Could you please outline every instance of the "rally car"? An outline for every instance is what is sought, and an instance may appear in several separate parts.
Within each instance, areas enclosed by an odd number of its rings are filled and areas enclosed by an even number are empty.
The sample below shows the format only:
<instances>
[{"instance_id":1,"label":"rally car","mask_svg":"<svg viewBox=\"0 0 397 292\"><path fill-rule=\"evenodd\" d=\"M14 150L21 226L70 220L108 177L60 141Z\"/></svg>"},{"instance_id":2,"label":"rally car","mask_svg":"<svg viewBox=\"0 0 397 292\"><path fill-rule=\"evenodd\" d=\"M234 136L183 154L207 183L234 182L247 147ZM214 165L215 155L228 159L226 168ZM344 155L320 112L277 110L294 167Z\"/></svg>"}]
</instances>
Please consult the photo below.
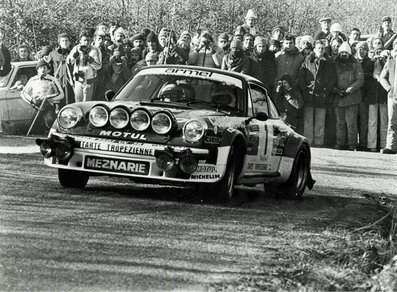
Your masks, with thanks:
<instances>
[{"instance_id":1,"label":"rally car","mask_svg":"<svg viewBox=\"0 0 397 292\"><path fill-rule=\"evenodd\" d=\"M145 67L117 93L106 92L107 101L95 101L70 104L61 109L47 139L36 139L47 166L58 168L59 183L65 188L84 188L91 175L113 175L129 177L133 181L176 184L195 187L200 186L201 192L223 201L230 200L234 194L234 188L237 184L251 186L264 183L266 189L279 192L291 198L301 198L307 185L310 189L314 183L310 172L311 154L307 139L297 133L281 119L268 91L260 81L246 75L215 69L190 66L160 65Z\"/></svg>"}]
</instances>

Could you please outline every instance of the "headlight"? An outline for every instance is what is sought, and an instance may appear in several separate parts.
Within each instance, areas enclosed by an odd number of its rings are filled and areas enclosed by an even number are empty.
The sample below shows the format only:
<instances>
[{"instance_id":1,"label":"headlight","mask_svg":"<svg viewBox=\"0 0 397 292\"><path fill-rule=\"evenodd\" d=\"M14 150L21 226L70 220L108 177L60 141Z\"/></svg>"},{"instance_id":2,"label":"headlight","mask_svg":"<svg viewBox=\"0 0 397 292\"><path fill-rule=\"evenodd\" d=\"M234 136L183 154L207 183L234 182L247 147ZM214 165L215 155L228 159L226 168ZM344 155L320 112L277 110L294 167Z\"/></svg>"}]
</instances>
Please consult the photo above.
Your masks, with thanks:
<instances>
[{"instance_id":1,"label":"headlight","mask_svg":"<svg viewBox=\"0 0 397 292\"><path fill-rule=\"evenodd\" d=\"M183 134L186 140L190 142L196 142L202 138L207 127L206 124L200 121L196 120L191 120L186 123L183 128Z\"/></svg>"},{"instance_id":2,"label":"headlight","mask_svg":"<svg viewBox=\"0 0 397 292\"><path fill-rule=\"evenodd\" d=\"M171 130L173 123L172 125L172 120L170 116L167 114L162 112L158 112L160 113L157 113L153 116L151 124L154 131L158 134L166 134Z\"/></svg>"},{"instance_id":3,"label":"headlight","mask_svg":"<svg viewBox=\"0 0 397 292\"><path fill-rule=\"evenodd\" d=\"M121 108L116 108L111 111L109 121L110 119L110 124L117 129L121 129L127 126L129 122L129 115L127 111L125 109Z\"/></svg>"},{"instance_id":4,"label":"headlight","mask_svg":"<svg viewBox=\"0 0 397 292\"><path fill-rule=\"evenodd\" d=\"M103 127L108 122L109 116L107 109L102 106L97 106L92 108L89 115L89 119L92 125L93 125L96 127Z\"/></svg>"},{"instance_id":5,"label":"headlight","mask_svg":"<svg viewBox=\"0 0 397 292\"><path fill-rule=\"evenodd\" d=\"M72 128L77 125L77 124L81 119L83 115L82 111L79 107L75 106L67 106L62 109L58 115L57 119L60 126L65 129L69 129Z\"/></svg>"},{"instance_id":6,"label":"headlight","mask_svg":"<svg viewBox=\"0 0 397 292\"><path fill-rule=\"evenodd\" d=\"M132 112L130 121L132 128L138 131L143 131L147 129L150 125L150 115L146 111L139 109Z\"/></svg>"}]
</instances>

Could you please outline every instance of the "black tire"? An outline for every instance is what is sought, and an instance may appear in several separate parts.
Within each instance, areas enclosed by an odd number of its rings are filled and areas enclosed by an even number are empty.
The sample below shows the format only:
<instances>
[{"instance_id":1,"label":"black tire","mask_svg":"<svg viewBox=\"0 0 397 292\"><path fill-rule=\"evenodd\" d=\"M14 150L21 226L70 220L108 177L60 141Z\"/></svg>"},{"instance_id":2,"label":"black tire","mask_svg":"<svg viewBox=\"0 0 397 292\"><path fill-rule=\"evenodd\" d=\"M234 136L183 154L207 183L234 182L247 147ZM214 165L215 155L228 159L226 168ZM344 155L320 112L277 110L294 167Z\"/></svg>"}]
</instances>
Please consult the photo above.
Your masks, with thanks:
<instances>
[{"instance_id":1,"label":"black tire","mask_svg":"<svg viewBox=\"0 0 397 292\"><path fill-rule=\"evenodd\" d=\"M83 188L86 186L89 179L89 175L87 173L83 172L70 170L62 169L58 169L58 174L59 182L62 187L69 188Z\"/></svg>"},{"instance_id":2,"label":"black tire","mask_svg":"<svg viewBox=\"0 0 397 292\"><path fill-rule=\"evenodd\" d=\"M288 180L283 184L279 186L265 186L266 191L272 194L277 198L281 197L289 199L301 199L304 193L310 177L310 159L308 150L306 145L302 145L299 149L296 155L290 176Z\"/></svg>"},{"instance_id":3,"label":"black tire","mask_svg":"<svg viewBox=\"0 0 397 292\"><path fill-rule=\"evenodd\" d=\"M215 185L215 195L218 201L222 203L227 203L231 201L234 196L235 192L234 185L235 187L235 180L237 176L237 161L235 155L235 149L233 145L230 149L228 160L225 173L223 178Z\"/></svg>"}]
</instances>

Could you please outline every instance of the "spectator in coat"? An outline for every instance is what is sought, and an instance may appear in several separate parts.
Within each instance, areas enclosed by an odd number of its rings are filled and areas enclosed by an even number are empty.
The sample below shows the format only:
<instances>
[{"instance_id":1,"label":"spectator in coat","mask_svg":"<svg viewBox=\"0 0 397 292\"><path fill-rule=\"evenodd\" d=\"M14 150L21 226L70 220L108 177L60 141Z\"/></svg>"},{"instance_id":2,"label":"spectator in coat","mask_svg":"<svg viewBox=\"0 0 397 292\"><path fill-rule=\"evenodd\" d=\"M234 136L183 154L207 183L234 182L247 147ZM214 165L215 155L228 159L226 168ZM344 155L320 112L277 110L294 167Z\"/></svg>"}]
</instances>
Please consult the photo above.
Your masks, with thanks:
<instances>
[{"instance_id":1,"label":"spectator in coat","mask_svg":"<svg viewBox=\"0 0 397 292\"><path fill-rule=\"evenodd\" d=\"M386 154L397 154L397 63L397 54L393 58L389 58L384 67L380 75L379 80L383 87L388 93L388 125L386 141L386 146L381 151L381 153ZM393 47L397 44L397 40L394 40Z\"/></svg>"},{"instance_id":2,"label":"spectator in coat","mask_svg":"<svg viewBox=\"0 0 397 292\"><path fill-rule=\"evenodd\" d=\"M314 36L314 41L319 40L325 40L330 33L331 19L330 17L324 17L319 20L319 21L321 28L321 30L317 32ZM327 44L326 45L327 47Z\"/></svg>"},{"instance_id":3,"label":"spectator in coat","mask_svg":"<svg viewBox=\"0 0 397 292\"><path fill-rule=\"evenodd\" d=\"M132 48L140 48L140 49L142 52L145 48L145 36L141 33L139 33L134 35L128 40L131 42L132 46Z\"/></svg>"},{"instance_id":4,"label":"spectator in coat","mask_svg":"<svg viewBox=\"0 0 397 292\"><path fill-rule=\"evenodd\" d=\"M299 71L299 83L303 96L304 103L303 114L304 134L312 145L319 147L324 146L326 118L326 107L332 107L333 99L332 91L335 86L336 80L336 74L334 62L331 58L325 55L325 40L317 40L314 44L314 48L312 53L306 57Z\"/></svg>"},{"instance_id":5,"label":"spectator in coat","mask_svg":"<svg viewBox=\"0 0 397 292\"><path fill-rule=\"evenodd\" d=\"M106 86L106 79L109 73L109 63L111 54L112 54L110 50L106 47L105 42L105 38L106 34L101 30L97 30L94 36L94 41L91 45L95 47L101 52L101 62L102 66L97 72L97 81L95 89L93 96L93 100L105 100L105 92L108 88Z\"/></svg>"},{"instance_id":6,"label":"spectator in coat","mask_svg":"<svg viewBox=\"0 0 397 292\"><path fill-rule=\"evenodd\" d=\"M75 81L74 86L74 94L76 102L87 101L91 101L94 93L97 82L97 72L102 66L102 60L101 51L97 48L91 45L91 34L87 31L81 31L79 38L79 44L74 47L73 48L67 58L67 62L71 63L73 67L73 76Z\"/></svg>"},{"instance_id":7,"label":"spectator in coat","mask_svg":"<svg viewBox=\"0 0 397 292\"><path fill-rule=\"evenodd\" d=\"M239 72L240 73L247 74L249 69L249 57L244 54L243 46L241 42L238 40L234 40L231 42L230 49L230 53L224 56L223 59L221 69L229 71Z\"/></svg>"},{"instance_id":8,"label":"spectator in coat","mask_svg":"<svg viewBox=\"0 0 397 292\"><path fill-rule=\"evenodd\" d=\"M122 44L118 44L118 47L114 48L113 54L110 58L109 63L108 77L106 78L107 84L107 89L110 89L117 93L120 89L128 80L131 76L131 73L128 67L127 60L125 56L124 48Z\"/></svg>"},{"instance_id":9,"label":"spectator in coat","mask_svg":"<svg viewBox=\"0 0 397 292\"><path fill-rule=\"evenodd\" d=\"M283 43L283 49L277 57L276 55L276 71L275 82L281 79L282 76L287 75L291 75L293 82L293 86L298 85L298 71L301 66L304 59L304 56L300 53L299 49L295 45L295 37L289 34L285 36Z\"/></svg>"},{"instance_id":10,"label":"spectator in coat","mask_svg":"<svg viewBox=\"0 0 397 292\"><path fill-rule=\"evenodd\" d=\"M382 39L384 44L384 48L388 50L392 50L393 48L393 43L396 38L397 38L397 33L395 33L392 29L392 24L391 17L386 16L382 18L382 24L379 31L377 35Z\"/></svg>"},{"instance_id":11,"label":"spectator in coat","mask_svg":"<svg viewBox=\"0 0 397 292\"><path fill-rule=\"evenodd\" d=\"M368 95L368 98L367 98L369 106L368 113L369 118L368 121L368 137L367 146L371 152L376 152L379 148L383 149L386 145L386 140L388 120L387 105L387 92L382 86L380 82L380 75L388 58L387 55L382 54L383 48L384 50L383 44L379 46L374 48L373 57L374 65L374 69L373 76L376 82L375 87L373 94ZM378 126L378 119L380 123L379 127ZM378 135L380 139L378 144ZM379 136L378 133L378 128L379 128Z\"/></svg>"},{"instance_id":12,"label":"spectator in coat","mask_svg":"<svg viewBox=\"0 0 397 292\"><path fill-rule=\"evenodd\" d=\"M375 95L376 81L373 77L374 69L374 63L368 56L369 48L368 44L364 41L357 42L356 49L357 51L355 56L356 58L362 66L364 74L364 83L361 89L362 93L362 98L359 107L359 125L358 129L359 137L359 141L358 150L367 150L368 132L368 112L369 106L368 101L369 97Z\"/></svg>"},{"instance_id":13,"label":"spectator in coat","mask_svg":"<svg viewBox=\"0 0 397 292\"><path fill-rule=\"evenodd\" d=\"M336 86L337 97L336 104L336 117L337 121L336 138L336 149L344 149L346 138L346 127L347 131L348 150L355 150L357 147L357 133L358 135L357 125L359 106L362 96L361 88L364 82L364 74L361 64L352 55L351 49L348 43L344 42L339 49L339 54L335 61L337 81Z\"/></svg>"},{"instance_id":14,"label":"spectator in coat","mask_svg":"<svg viewBox=\"0 0 397 292\"><path fill-rule=\"evenodd\" d=\"M250 64L248 74L249 75L259 80L264 83L267 88L272 91L274 81L275 77L275 69L276 65L275 58L274 54L267 49L267 40L262 36L257 36L255 39L253 52L250 57Z\"/></svg>"},{"instance_id":15,"label":"spectator in coat","mask_svg":"<svg viewBox=\"0 0 397 292\"><path fill-rule=\"evenodd\" d=\"M213 39L210 33L205 30L201 35L199 39L199 43L198 47L191 51L189 55L188 63L192 65L208 67L213 68L221 68L223 53L218 49L214 46Z\"/></svg>"},{"instance_id":16,"label":"spectator in coat","mask_svg":"<svg viewBox=\"0 0 397 292\"><path fill-rule=\"evenodd\" d=\"M225 55L229 53L230 51L230 38L228 33L221 33L218 37L218 43L217 41L218 48L222 49L224 54Z\"/></svg>"},{"instance_id":17,"label":"spectator in coat","mask_svg":"<svg viewBox=\"0 0 397 292\"><path fill-rule=\"evenodd\" d=\"M253 49L254 41L254 36L249 33L246 33L243 38L243 42L242 42L244 54L249 57L251 54Z\"/></svg>"},{"instance_id":18,"label":"spectator in coat","mask_svg":"<svg viewBox=\"0 0 397 292\"><path fill-rule=\"evenodd\" d=\"M112 55L114 49L118 47L119 44L123 44L123 40L126 38L127 34L127 33L122 27L118 27L114 32L113 37L113 44L108 47L108 48L111 52Z\"/></svg>"},{"instance_id":19,"label":"spectator in coat","mask_svg":"<svg viewBox=\"0 0 397 292\"><path fill-rule=\"evenodd\" d=\"M277 84L275 91L274 97L274 101L280 113L281 117L285 122L289 124L294 128L296 128L298 124L298 119L299 111L302 107L304 102L301 94L298 88L292 86L293 82L290 75L285 75L280 78Z\"/></svg>"},{"instance_id":20,"label":"spectator in coat","mask_svg":"<svg viewBox=\"0 0 397 292\"><path fill-rule=\"evenodd\" d=\"M171 30L167 46L164 47L162 52L159 55L158 65L159 64L182 64L180 65L186 64L187 61L189 57L189 55L186 50L182 49L181 47L177 45L177 39L175 33Z\"/></svg>"},{"instance_id":21,"label":"spectator in coat","mask_svg":"<svg viewBox=\"0 0 397 292\"><path fill-rule=\"evenodd\" d=\"M246 33L248 33L255 37L258 33L258 31L256 27L257 17L253 10L251 9L249 9L245 18L245 23L241 26L245 29Z\"/></svg>"}]
</instances>

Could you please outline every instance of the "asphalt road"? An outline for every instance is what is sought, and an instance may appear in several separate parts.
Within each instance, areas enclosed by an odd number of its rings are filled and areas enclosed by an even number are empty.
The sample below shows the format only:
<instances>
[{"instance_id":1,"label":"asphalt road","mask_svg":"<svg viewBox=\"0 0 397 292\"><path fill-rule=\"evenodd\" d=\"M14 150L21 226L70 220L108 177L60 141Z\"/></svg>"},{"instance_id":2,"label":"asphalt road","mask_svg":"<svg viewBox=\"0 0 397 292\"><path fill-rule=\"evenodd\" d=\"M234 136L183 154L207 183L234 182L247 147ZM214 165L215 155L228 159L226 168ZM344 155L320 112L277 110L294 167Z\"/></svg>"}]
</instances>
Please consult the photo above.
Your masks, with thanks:
<instances>
[{"instance_id":1,"label":"asphalt road","mask_svg":"<svg viewBox=\"0 0 397 292\"><path fill-rule=\"evenodd\" d=\"M295 250L294 239L315 245L313 240L321 240L324 230L335 227L351 229L373 222L383 215L372 198L389 201L397 194L397 155L383 155L375 153L340 151L325 149L313 149L313 176L317 181L313 191L308 191L302 201L276 200L263 192L261 188L239 188L239 197L235 203L226 206L202 203L198 197L191 197L187 190L165 186L134 184L127 179L104 177L91 178L88 185L84 191L64 189L58 184L56 170L45 167L31 138L0 137L0 290L74 290L209 290L214 283L233 281L249 274L253 266L265 262L273 266L290 251Z\"/></svg>"}]
</instances>

